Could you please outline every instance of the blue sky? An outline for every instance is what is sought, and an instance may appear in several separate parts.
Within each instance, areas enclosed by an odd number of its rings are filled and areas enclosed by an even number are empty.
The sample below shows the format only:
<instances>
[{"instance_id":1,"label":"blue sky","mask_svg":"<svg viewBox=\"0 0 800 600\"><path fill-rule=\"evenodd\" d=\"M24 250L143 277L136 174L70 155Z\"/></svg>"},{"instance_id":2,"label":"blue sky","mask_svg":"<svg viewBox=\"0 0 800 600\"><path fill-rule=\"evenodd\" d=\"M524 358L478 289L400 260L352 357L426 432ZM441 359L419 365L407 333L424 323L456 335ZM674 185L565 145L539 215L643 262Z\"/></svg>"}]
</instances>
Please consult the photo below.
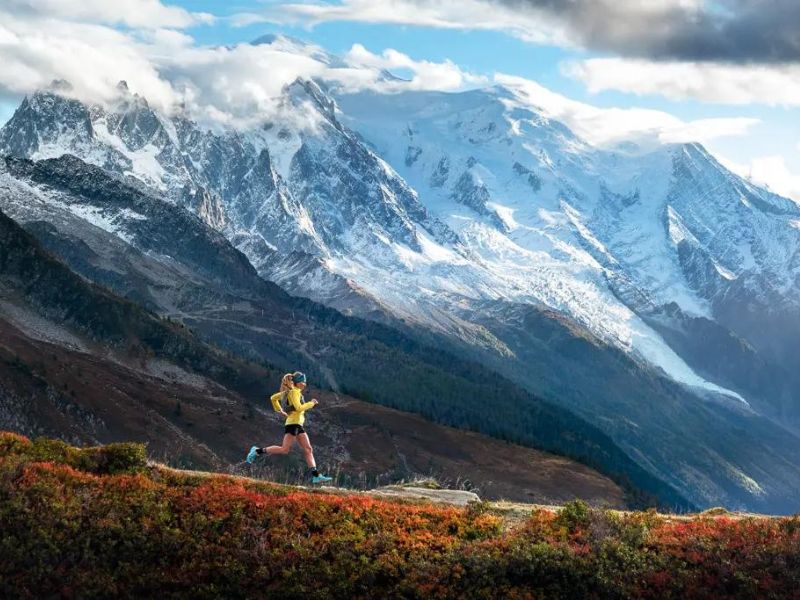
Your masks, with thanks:
<instances>
[{"instance_id":1,"label":"blue sky","mask_svg":"<svg viewBox=\"0 0 800 600\"><path fill-rule=\"evenodd\" d=\"M713 136L703 142L718 156L800 200L800 177L795 180L793 174L800 174L800 123L798 106L768 105L773 88L767 86L760 93L758 77L749 84L749 68L713 62L707 72L692 61L676 62L670 58L677 77L662 76L661 58L643 57L648 62L626 80L625 69L632 68L630 61L643 59L609 47L618 40L604 41L598 49L581 39L582 31L564 14L520 16L520 22L531 19L521 30L516 28L516 15L500 0L470 0L430 16L437 21L434 27L412 6L404 17L389 0L376 0L368 5L372 12L368 17L362 0L310 1L300 8L279 2L238 1L230 2L196 1L152 2L164 9L157 15L175 30L191 37L195 46L236 45L250 41L266 33L279 32L314 43L343 56L357 43L378 56L389 48L401 52L415 61L453 62L465 73L484 76L490 82L497 72L524 77L573 100L603 108L644 108L667 112L684 121L745 118L759 121L731 135ZM101 18L87 11L86 19L134 36L140 24L130 17L111 14ZM24 88L7 85L4 91L0 72L0 122L9 118ZM216 18L183 18L164 12L180 6L187 14L208 13ZM570 75L569 64L591 65L586 76ZM680 85L683 77L701 82L687 93ZM703 0L657 0L662 3L695 3L702 8ZM661 16L649 14L643 17L631 9L629 14L634 25L637 18L656 19ZM581 0L589 9L608 0ZM495 24L486 24L485 15L500 15ZM617 0L615 10L625 11L626 0ZM602 60L618 58L621 62L610 66ZM533 20L552 19L546 27ZM401 0L398 5L413 4L414 0ZM469 19L484 24L473 28ZM0 60L3 35L0 24ZM130 0L129 6L146 0ZM25 4L20 0L9 0L13 4ZM14 17L26 16L21 9ZM780 86L779 79L767 83ZM550 35L550 30L564 33Z\"/></svg>"},{"instance_id":2,"label":"blue sky","mask_svg":"<svg viewBox=\"0 0 800 600\"><path fill-rule=\"evenodd\" d=\"M498 71L532 79L544 86L573 99L602 107L640 107L666 111L686 121L723 117L746 117L760 120L746 137L721 138L707 143L712 151L730 160L744 165L760 157L781 155L792 172L800 173L800 111L796 108L755 104L736 105L689 100L675 101L656 94L640 95L611 90L591 94L581 82L563 74L561 65L565 62L603 56L590 51L527 42L501 31L450 29L379 23L362 23L350 21L323 22L312 26L279 24L264 22L236 28L222 18L213 26L200 26L189 31L198 42L206 44L233 44L254 39L265 32L279 32L319 44L333 53L343 54L355 43L360 43L376 54L387 48L396 49L416 59L439 61L450 59L465 70L489 76ZM211 1L193 2L184 0L181 4L189 10L201 10L227 17L242 13L276 9L275 3L255 2L220 3Z\"/></svg>"}]
</instances>

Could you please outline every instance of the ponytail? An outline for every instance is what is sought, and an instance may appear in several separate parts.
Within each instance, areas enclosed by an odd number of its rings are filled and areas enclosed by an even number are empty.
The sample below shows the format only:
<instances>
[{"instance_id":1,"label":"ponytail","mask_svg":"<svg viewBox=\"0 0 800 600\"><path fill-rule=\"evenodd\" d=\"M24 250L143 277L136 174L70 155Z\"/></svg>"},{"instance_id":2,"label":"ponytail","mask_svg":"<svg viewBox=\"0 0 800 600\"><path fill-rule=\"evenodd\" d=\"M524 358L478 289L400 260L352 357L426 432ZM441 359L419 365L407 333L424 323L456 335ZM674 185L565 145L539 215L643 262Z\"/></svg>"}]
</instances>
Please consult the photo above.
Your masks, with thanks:
<instances>
[{"instance_id":1,"label":"ponytail","mask_svg":"<svg viewBox=\"0 0 800 600\"><path fill-rule=\"evenodd\" d=\"M280 388L279 392L286 392L294 387L293 378L293 373L286 373L281 380Z\"/></svg>"}]
</instances>

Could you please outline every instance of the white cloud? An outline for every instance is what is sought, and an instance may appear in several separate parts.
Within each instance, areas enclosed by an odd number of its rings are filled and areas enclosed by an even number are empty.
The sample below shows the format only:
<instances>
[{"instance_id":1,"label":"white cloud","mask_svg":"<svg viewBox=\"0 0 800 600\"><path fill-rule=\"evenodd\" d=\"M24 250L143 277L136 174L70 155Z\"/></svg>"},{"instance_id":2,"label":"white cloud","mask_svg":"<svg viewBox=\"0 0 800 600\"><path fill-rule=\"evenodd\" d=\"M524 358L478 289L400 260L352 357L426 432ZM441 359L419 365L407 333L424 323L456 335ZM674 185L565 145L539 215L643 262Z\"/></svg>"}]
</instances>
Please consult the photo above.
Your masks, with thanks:
<instances>
[{"instance_id":1,"label":"white cloud","mask_svg":"<svg viewBox=\"0 0 800 600\"><path fill-rule=\"evenodd\" d=\"M800 204L800 174L792 172L783 156L774 155L754 158L749 163L741 164L720 157L720 162L729 169L756 184L764 186L773 192L792 199Z\"/></svg>"},{"instance_id":2,"label":"white cloud","mask_svg":"<svg viewBox=\"0 0 800 600\"><path fill-rule=\"evenodd\" d=\"M0 94L13 97L22 95L46 86L54 79L65 79L73 84L76 96L101 102L110 100L115 93L115 85L121 79L131 79L136 90L146 94L151 101L162 106L169 106L174 100L174 92L169 83L162 78L146 55L141 44L131 36L105 26L34 17L20 18L0 10Z\"/></svg>"},{"instance_id":3,"label":"white cloud","mask_svg":"<svg viewBox=\"0 0 800 600\"><path fill-rule=\"evenodd\" d=\"M599 58L565 64L563 69L566 74L584 83L592 93L608 90L616 90L640 95L657 94L675 100L692 99L707 102L742 105L747 104L761 104L773 106L800 106L800 64L764 65L743 65L685 62L657 62L616 58Z\"/></svg>"},{"instance_id":4,"label":"white cloud","mask_svg":"<svg viewBox=\"0 0 800 600\"><path fill-rule=\"evenodd\" d=\"M308 79L323 76L328 70L327 66L308 55L286 52L266 44L260 45L241 44L231 47L201 47L193 46L176 49L167 56L154 57L153 61L159 72L173 85L181 100L192 109L193 117L202 121L242 126L272 117L279 108L283 88L299 77Z\"/></svg>"},{"instance_id":5,"label":"white cloud","mask_svg":"<svg viewBox=\"0 0 800 600\"><path fill-rule=\"evenodd\" d=\"M207 13L193 13L179 7L165 5L158 0L5 0L4 9L13 14L24 16L36 16L87 23L119 24L137 28L184 28L200 23L207 23L213 21L214 17Z\"/></svg>"},{"instance_id":6,"label":"white cloud","mask_svg":"<svg viewBox=\"0 0 800 600\"><path fill-rule=\"evenodd\" d=\"M370 87L385 91L416 90L438 90L442 91L457 90L469 85L484 85L488 83L488 78L468 73L462 70L449 59L439 63L424 60L416 61L405 54L392 49L387 49L380 55L372 53L360 44L355 44L344 57L346 62L356 67L366 67L376 70L407 69L413 74L411 80L381 79L372 83Z\"/></svg>"},{"instance_id":7,"label":"white cloud","mask_svg":"<svg viewBox=\"0 0 800 600\"><path fill-rule=\"evenodd\" d=\"M692 60L765 64L800 60L795 24L800 16L799 5L793 0L775 0L768 2L749 0L520 0L306 0L301 2L273 2L260 13L243 13L232 18L234 23L247 24L263 21L309 25L338 21L381 23L448 29L500 31L530 42L568 47L579 47L619 56L688 61Z\"/></svg>"},{"instance_id":8,"label":"white cloud","mask_svg":"<svg viewBox=\"0 0 800 600\"><path fill-rule=\"evenodd\" d=\"M391 49L375 55L359 45L353 46L344 61L333 57L317 46L278 37L270 43L214 47L198 46L189 35L171 28L156 27L122 30L98 23L80 23L41 15L31 11L13 14L0 10L0 98L18 99L23 95L48 86L55 79L64 79L72 84L72 95L84 101L109 104L118 98L117 81L126 80L131 91L141 94L153 105L168 112L181 106L195 118L210 124L245 124L273 117L280 104L284 88L298 78L319 78L349 90L374 89L385 92L413 89L455 90L465 86L486 83L485 79L463 71L451 61L436 62L417 60ZM384 69L389 68L411 73L408 81L388 76ZM146 23L156 25L152 17Z\"/></svg>"},{"instance_id":9,"label":"white cloud","mask_svg":"<svg viewBox=\"0 0 800 600\"><path fill-rule=\"evenodd\" d=\"M800 65L795 32L790 24L800 12L790 0L757 5L753 2L713 2L706 0L337 0L273 3L261 13L238 14L233 21L244 25L261 21L312 26L320 23L339 21L392 24L447 29L500 31L532 43L588 49L624 58L600 58L571 63L567 70L572 76L584 82L592 91L615 90L637 94L655 94L678 100L692 99L712 103L800 106Z\"/></svg>"},{"instance_id":10,"label":"white cloud","mask_svg":"<svg viewBox=\"0 0 800 600\"><path fill-rule=\"evenodd\" d=\"M800 202L800 174L791 172L784 157L776 155L756 158L751 161L751 177L753 181L762 183L768 185L772 191L794 199Z\"/></svg>"},{"instance_id":11,"label":"white cloud","mask_svg":"<svg viewBox=\"0 0 800 600\"><path fill-rule=\"evenodd\" d=\"M314 25L325 22L346 21L408 25L446 29L481 30L500 30L529 42L563 45L576 45L576 40L571 37L563 23L548 11L539 11L532 15L523 15L514 8L484 0L471 0L422 2L411 0L344 0L337 4L291 3L279 4L260 13L243 13L235 16L233 22L239 25L248 25L258 22L269 22L285 24L303 24Z\"/></svg>"},{"instance_id":12,"label":"white cloud","mask_svg":"<svg viewBox=\"0 0 800 600\"><path fill-rule=\"evenodd\" d=\"M664 111L636 108L601 108L585 103L575 101L554 92L529 79L503 74L496 74L495 81L514 90L532 104L538 107L549 117L563 122L580 136L595 145L606 146L626 141L632 141L646 148L660 143L705 142L722 137L744 135L760 121L756 119L746 118L721 118L684 121Z\"/></svg>"}]
</instances>

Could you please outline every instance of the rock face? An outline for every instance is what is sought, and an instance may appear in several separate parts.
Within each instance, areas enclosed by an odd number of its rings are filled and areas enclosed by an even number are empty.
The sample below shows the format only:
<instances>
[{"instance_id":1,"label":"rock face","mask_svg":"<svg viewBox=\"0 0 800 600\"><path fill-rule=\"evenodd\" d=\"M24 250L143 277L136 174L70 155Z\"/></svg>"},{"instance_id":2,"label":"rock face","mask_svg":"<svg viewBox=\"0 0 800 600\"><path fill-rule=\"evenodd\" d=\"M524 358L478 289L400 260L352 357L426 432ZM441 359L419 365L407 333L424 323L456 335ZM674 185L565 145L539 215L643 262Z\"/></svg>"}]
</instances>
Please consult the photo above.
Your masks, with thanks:
<instances>
[{"instance_id":1,"label":"rock face","mask_svg":"<svg viewBox=\"0 0 800 600\"><path fill-rule=\"evenodd\" d=\"M349 313L390 324L483 363L599 424L642 465L703 503L761 503L773 493L787 499L800 488L792 467L780 466L800 426L797 344L800 340L800 208L728 172L698 144L668 145L646 152L611 152L592 147L560 123L546 117L520 88L498 87L461 93L337 94L312 81L298 81L285 89L280 116L246 130L208 131L185 115L162 115L121 84L117 104L105 107L82 105L58 91L39 92L26 100L0 133L0 149L9 154L37 159L72 154L157 192L173 204L193 212L243 252L258 273L290 291ZM135 217L126 225L107 224L116 236L138 235ZM160 305L153 287L138 286L142 299ZM746 450L732 443L741 429L752 437ZM203 252L199 252L189 268L202 272ZM105 267L106 282L121 278Z\"/></svg>"},{"instance_id":2,"label":"rock face","mask_svg":"<svg viewBox=\"0 0 800 600\"><path fill-rule=\"evenodd\" d=\"M388 486L368 491L369 495L381 498L406 499L413 501L421 501L465 507L474 502L480 502L480 498L476 493L462 490L431 489L415 487L394 486Z\"/></svg>"}]
</instances>

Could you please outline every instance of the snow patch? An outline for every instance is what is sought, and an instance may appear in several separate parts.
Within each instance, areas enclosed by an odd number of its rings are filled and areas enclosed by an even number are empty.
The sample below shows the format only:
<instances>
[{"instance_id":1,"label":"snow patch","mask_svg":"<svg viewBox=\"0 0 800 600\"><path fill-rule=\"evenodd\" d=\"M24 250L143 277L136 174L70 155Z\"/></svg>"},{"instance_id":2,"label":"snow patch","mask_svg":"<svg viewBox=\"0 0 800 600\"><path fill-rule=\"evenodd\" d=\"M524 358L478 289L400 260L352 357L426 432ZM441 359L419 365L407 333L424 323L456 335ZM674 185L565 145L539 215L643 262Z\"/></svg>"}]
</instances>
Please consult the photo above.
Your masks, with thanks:
<instances>
[{"instance_id":1,"label":"snow patch","mask_svg":"<svg viewBox=\"0 0 800 600\"><path fill-rule=\"evenodd\" d=\"M146 220L145 216L128 209L124 209L114 212L104 209L92 206L73 204L61 204L62 207L91 224L97 227L115 235L123 240L128 244L132 244L132 239L124 230L126 220Z\"/></svg>"},{"instance_id":2,"label":"snow patch","mask_svg":"<svg viewBox=\"0 0 800 600\"><path fill-rule=\"evenodd\" d=\"M105 119L97 119L93 124L94 134L98 141L114 149L131 161L132 165L132 171L124 173L135 176L150 185L162 190L166 189L164 182L165 170L156 157L162 151L151 143L136 151L131 151L119 137L111 134L108 129Z\"/></svg>"},{"instance_id":3,"label":"snow patch","mask_svg":"<svg viewBox=\"0 0 800 600\"><path fill-rule=\"evenodd\" d=\"M487 208L495 212L508 229L509 231L513 231L519 228L520 224L514 219L514 213L516 209L506 206L501 205L495 202L487 202L486 204Z\"/></svg>"},{"instance_id":4,"label":"snow patch","mask_svg":"<svg viewBox=\"0 0 800 600\"><path fill-rule=\"evenodd\" d=\"M670 238L676 246L685 240L696 245L700 245L698 240L686 227L683 223L680 216L671 205L667 205L668 221L668 229Z\"/></svg>"}]
</instances>

